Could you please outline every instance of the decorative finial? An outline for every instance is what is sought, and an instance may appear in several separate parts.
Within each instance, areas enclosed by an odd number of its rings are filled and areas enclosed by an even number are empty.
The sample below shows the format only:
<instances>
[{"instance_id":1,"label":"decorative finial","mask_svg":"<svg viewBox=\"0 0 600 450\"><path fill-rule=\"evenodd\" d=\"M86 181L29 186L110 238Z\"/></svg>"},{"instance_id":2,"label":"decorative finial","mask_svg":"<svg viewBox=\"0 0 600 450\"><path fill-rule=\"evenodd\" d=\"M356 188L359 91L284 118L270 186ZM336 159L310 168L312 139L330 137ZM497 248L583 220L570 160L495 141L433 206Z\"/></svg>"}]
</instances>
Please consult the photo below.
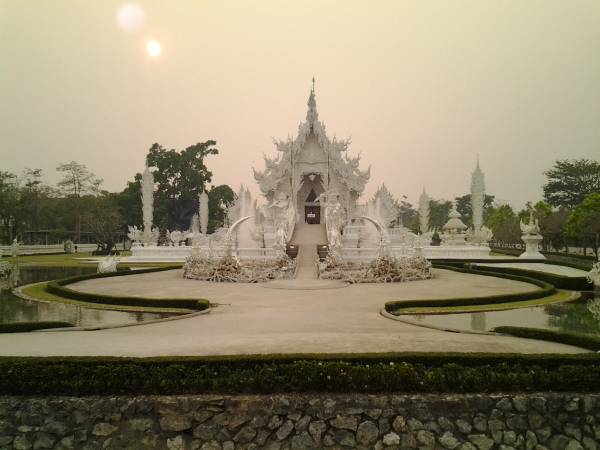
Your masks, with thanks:
<instances>
[{"instance_id":1,"label":"decorative finial","mask_svg":"<svg viewBox=\"0 0 600 450\"><path fill-rule=\"evenodd\" d=\"M315 87L315 78L313 74L312 81L312 90L314 93Z\"/></svg>"}]
</instances>

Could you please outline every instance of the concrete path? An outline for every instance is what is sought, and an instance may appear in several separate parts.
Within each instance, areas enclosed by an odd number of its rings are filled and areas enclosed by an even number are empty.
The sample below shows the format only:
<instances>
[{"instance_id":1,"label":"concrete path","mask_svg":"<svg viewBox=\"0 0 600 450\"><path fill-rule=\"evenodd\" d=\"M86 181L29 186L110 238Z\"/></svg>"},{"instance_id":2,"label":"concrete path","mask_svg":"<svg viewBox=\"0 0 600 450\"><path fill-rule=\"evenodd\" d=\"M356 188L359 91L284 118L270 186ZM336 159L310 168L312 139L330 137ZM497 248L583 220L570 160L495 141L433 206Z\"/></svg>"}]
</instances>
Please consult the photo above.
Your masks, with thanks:
<instances>
[{"instance_id":1,"label":"concrete path","mask_svg":"<svg viewBox=\"0 0 600 450\"><path fill-rule=\"evenodd\" d=\"M294 229L294 233L290 244L298 246L296 280L301 282L318 279L318 273L316 264L317 258L317 245L327 244L325 225L307 224L297 224Z\"/></svg>"},{"instance_id":2,"label":"concrete path","mask_svg":"<svg viewBox=\"0 0 600 450\"><path fill-rule=\"evenodd\" d=\"M378 313L386 300L496 294L530 290L532 285L503 279L436 270L434 279L406 283L353 285L336 289L300 290L268 289L258 284L220 284L183 279L180 270L105 279L86 280L69 287L89 292L101 292L107 294L142 295L152 297L204 297L221 304L209 314L176 321L109 330L80 332L43 332L12 334L0 334L0 355L27 356L66 355L104 355L127 356L253 354L262 353L324 353L414 351L449 352L467 352L574 353L583 351L566 345L508 337L451 333L403 324L383 317Z\"/></svg>"}]
</instances>

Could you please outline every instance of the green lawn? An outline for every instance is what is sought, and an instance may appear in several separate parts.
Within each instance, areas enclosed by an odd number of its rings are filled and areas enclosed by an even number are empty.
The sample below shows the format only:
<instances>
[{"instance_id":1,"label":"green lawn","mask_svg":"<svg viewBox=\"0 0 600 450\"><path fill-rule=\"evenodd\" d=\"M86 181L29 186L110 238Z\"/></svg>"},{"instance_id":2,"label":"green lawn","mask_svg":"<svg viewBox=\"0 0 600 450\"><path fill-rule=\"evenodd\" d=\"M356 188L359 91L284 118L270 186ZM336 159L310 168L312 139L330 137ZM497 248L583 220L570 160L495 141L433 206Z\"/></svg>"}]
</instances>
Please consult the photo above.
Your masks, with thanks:
<instances>
[{"instance_id":1,"label":"green lawn","mask_svg":"<svg viewBox=\"0 0 600 450\"><path fill-rule=\"evenodd\" d=\"M538 306L561 302L576 300L578 296L573 295L571 291L558 291L555 294L537 299L495 304L448 307L419 307L402 309L394 313L397 315L416 314L434 314L457 313L488 312L492 311L514 309Z\"/></svg>"},{"instance_id":2,"label":"green lawn","mask_svg":"<svg viewBox=\"0 0 600 450\"><path fill-rule=\"evenodd\" d=\"M133 312L173 313L178 314L185 314L197 312L189 309L175 308L138 307L130 306L123 306L84 302L61 297L47 292L45 289L47 283L39 283L27 286L22 289L22 293L27 296L40 301L53 302L85 307L95 309L122 311Z\"/></svg>"},{"instance_id":3,"label":"green lawn","mask_svg":"<svg viewBox=\"0 0 600 450\"><path fill-rule=\"evenodd\" d=\"M94 261L88 261L80 258L88 258L93 257L91 253L76 253L70 254L62 253L60 254L40 255L20 256L16 258L8 257L3 257L2 260L12 263L16 262L21 265L45 267L94 267L98 264ZM173 263L137 263L121 263L118 267L161 267L172 266ZM121 252L122 257L130 256L131 252Z\"/></svg>"}]
</instances>

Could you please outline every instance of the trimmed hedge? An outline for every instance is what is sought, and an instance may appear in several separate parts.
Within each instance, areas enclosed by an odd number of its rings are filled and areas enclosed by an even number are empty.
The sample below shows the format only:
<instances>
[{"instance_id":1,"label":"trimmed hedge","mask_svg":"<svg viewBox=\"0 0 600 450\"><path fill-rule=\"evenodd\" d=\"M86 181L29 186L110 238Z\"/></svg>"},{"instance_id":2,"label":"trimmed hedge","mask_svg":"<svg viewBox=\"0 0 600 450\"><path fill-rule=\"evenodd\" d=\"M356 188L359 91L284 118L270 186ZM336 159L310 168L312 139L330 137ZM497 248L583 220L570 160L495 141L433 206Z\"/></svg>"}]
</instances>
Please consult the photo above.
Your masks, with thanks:
<instances>
[{"instance_id":1,"label":"trimmed hedge","mask_svg":"<svg viewBox=\"0 0 600 450\"><path fill-rule=\"evenodd\" d=\"M551 391L597 391L600 381L600 358L595 354L563 355L479 354L430 354L309 355L279 355L224 357L114 358L101 357L89 358L52 357L48 358L0 358L0 395L70 395L155 394L159 395L217 393L338 392L394 393L401 392L444 392Z\"/></svg>"},{"instance_id":2,"label":"trimmed hedge","mask_svg":"<svg viewBox=\"0 0 600 450\"><path fill-rule=\"evenodd\" d=\"M85 275L81 275L53 281L49 282L46 286L46 291L50 293L61 297L84 302L108 305L140 307L173 308L179 308L196 310L200 311L209 308L209 301L205 299L195 299L175 298L171 299L163 298L154 298L127 296L117 296L93 293L87 293L71 289L65 286L78 282L93 279L132 275L172 270L180 266L153 268L134 270L126 270L108 273Z\"/></svg>"},{"instance_id":3,"label":"trimmed hedge","mask_svg":"<svg viewBox=\"0 0 600 450\"><path fill-rule=\"evenodd\" d=\"M550 284L537 279L508 273L501 273L476 269L472 269L464 267L437 264L433 267L457 272L502 278L529 283L537 286L541 288L534 291L528 292L477 297L464 297L441 299L428 299L410 300L392 301L384 303L386 312L394 313L404 309L419 307L443 307L466 306L495 304L515 302L536 299L546 297L556 293L556 288Z\"/></svg>"},{"instance_id":4,"label":"trimmed hedge","mask_svg":"<svg viewBox=\"0 0 600 450\"><path fill-rule=\"evenodd\" d=\"M571 345L594 351L600 351L600 336L596 336L576 333L562 332L551 330L524 327L503 326L497 327L492 331L497 333L506 334L513 336L554 342Z\"/></svg>"},{"instance_id":5,"label":"trimmed hedge","mask_svg":"<svg viewBox=\"0 0 600 450\"><path fill-rule=\"evenodd\" d=\"M538 271L532 269L507 267L498 267L482 266L477 264L476 267L478 271L488 271L498 273L519 275L540 280L553 285L559 289L583 291L581 290L588 290L593 286L587 281L586 277L569 277L562 275L549 273Z\"/></svg>"},{"instance_id":6,"label":"trimmed hedge","mask_svg":"<svg viewBox=\"0 0 600 450\"><path fill-rule=\"evenodd\" d=\"M45 329L58 328L73 327L74 325L68 322L54 321L41 321L39 322L27 322L5 323L0 323L0 333L13 333L26 332Z\"/></svg>"}]
</instances>

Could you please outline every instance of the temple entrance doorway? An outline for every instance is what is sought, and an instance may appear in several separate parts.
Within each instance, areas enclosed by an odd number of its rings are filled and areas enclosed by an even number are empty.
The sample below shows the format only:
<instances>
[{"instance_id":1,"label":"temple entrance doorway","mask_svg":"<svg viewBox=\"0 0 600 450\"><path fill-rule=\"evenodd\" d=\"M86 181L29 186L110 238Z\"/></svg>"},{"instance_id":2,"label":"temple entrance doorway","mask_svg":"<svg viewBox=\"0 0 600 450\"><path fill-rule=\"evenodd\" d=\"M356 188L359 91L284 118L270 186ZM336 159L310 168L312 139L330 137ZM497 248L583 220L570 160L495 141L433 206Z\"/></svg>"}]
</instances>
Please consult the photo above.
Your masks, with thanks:
<instances>
[{"instance_id":1,"label":"temple entrance doorway","mask_svg":"<svg viewBox=\"0 0 600 450\"><path fill-rule=\"evenodd\" d=\"M320 206L307 206L309 205L305 206L305 222L309 224L320 224Z\"/></svg>"},{"instance_id":2,"label":"temple entrance doorway","mask_svg":"<svg viewBox=\"0 0 600 450\"><path fill-rule=\"evenodd\" d=\"M321 224L321 218L322 214L321 209L320 195L324 193L323 182L320 174L316 173L311 173L303 175L302 179L302 183L297 195L297 208L298 216L297 220L301 223L314 224Z\"/></svg>"}]
</instances>

